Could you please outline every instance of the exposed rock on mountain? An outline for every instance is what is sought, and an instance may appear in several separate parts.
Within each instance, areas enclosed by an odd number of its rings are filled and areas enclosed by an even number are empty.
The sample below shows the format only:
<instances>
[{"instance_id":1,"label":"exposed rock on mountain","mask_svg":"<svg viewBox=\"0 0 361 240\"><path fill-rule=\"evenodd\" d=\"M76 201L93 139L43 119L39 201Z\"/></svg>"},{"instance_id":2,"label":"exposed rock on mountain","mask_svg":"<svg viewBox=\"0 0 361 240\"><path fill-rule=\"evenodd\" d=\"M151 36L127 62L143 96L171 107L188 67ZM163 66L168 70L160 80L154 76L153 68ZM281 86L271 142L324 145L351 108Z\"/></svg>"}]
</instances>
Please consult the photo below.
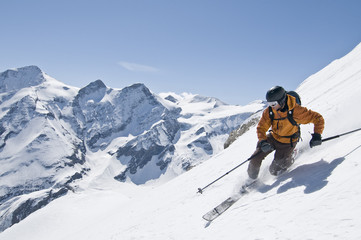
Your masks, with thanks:
<instances>
[{"instance_id":1,"label":"exposed rock on mountain","mask_svg":"<svg viewBox=\"0 0 361 240\"><path fill-rule=\"evenodd\" d=\"M108 88L101 80L95 81L80 89L66 85L52 78L34 66L5 71L0 74L0 200L0 231L23 219L31 213L70 191L76 191L79 182L98 172L101 164L110 179L122 181L130 181L136 184L143 184L150 180L166 176L176 176L209 158L220 151L229 133L236 128L255 111L262 109L263 105L258 103L244 107L227 105L218 99L189 94L154 94L143 84L137 84L121 89ZM93 160L91 156L95 153L102 158ZM107 158L111 159L109 163L102 159Z\"/></svg>"}]
</instances>

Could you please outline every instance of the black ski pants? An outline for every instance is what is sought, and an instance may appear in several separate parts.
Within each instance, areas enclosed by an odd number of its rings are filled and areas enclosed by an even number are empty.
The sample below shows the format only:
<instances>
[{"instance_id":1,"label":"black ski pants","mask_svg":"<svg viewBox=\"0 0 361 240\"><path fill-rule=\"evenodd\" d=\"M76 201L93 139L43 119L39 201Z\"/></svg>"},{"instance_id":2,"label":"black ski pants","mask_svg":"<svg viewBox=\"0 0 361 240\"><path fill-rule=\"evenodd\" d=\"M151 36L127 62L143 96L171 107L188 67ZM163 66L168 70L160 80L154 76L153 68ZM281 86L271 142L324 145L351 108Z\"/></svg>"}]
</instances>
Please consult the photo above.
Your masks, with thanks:
<instances>
[{"instance_id":1,"label":"black ski pants","mask_svg":"<svg viewBox=\"0 0 361 240\"><path fill-rule=\"evenodd\" d=\"M290 143L281 143L274 139L270 132L267 136L267 140L273 147L275 151L274 158L269 168L270 173L276 176L288 169L292 165L294 161L292 155L297 142L293 142L292 147ZM257 144L257 148L253 155L254 156L250 161L248 167L248 174L250 178L255 179L258 177L259 172L263 159L274 150L267 152L262 152L259 146L259 141Z\"/></svg>"}]
</instances>

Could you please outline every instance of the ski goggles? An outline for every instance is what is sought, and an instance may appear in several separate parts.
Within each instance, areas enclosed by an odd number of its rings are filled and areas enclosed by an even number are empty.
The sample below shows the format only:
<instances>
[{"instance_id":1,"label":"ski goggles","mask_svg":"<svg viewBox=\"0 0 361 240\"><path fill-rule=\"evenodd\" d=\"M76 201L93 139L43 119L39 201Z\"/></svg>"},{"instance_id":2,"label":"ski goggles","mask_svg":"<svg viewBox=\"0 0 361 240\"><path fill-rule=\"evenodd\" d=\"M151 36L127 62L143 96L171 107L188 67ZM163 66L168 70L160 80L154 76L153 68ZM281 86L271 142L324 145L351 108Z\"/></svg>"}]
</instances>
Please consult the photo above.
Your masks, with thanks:
<instances>
[{"instance_id":1,"label":"ski goggles","mask_svg":"<svg viewBox=\"0 0 361 240\"><path fill-rule=\"evenodd\" d=\"M270 107L276 107L278 105L278 101L270 101L272 102L267 102Z\"/></svg>"}]
</instances>

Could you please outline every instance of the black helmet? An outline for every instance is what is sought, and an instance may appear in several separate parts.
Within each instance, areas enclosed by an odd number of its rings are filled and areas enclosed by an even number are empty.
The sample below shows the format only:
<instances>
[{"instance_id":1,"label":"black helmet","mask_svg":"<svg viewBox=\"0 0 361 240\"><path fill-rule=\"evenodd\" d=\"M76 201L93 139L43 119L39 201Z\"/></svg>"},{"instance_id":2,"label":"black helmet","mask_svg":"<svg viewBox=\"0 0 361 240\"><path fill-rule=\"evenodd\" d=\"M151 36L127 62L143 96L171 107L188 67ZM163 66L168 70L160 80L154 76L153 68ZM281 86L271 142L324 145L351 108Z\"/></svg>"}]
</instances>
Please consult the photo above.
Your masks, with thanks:
<instances>
[{"instance_id":1,"label":"black helmet","mask_svg":"<svg viewBox=\"0 0 361 240\"><path fill-rule=\"evenodd\" d=\"M286 92L284 88L279 86L275 86L273 87L267 91L266 98L268 102L272 102L276 101L281 105L282 105L286 98Z\"/></svg>"}]
</instances>

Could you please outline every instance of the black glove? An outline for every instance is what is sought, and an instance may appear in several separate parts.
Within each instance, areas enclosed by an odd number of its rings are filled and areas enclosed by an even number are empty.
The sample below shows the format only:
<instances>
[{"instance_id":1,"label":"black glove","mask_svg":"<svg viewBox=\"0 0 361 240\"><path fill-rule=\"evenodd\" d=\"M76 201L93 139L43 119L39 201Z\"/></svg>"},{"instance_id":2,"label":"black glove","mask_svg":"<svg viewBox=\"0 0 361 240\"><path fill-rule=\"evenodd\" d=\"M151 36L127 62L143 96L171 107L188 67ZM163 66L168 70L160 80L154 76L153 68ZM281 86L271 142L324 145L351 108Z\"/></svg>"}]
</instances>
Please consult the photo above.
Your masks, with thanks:
<instances>
[{"instance_id":1,"label":"black glove","mask_svg":"<svg viewBox=\"0 0 361 240\"><path fill-rule=\"evenodd\" d=\"M274 150L273 146L269 143L268 144L267 140L261 140L259 143L259 147L261 150L261 151L265 153L270 152Z\"/></svg>"},{"instance_id":2,"label":"black glove","mask_svg":"<svg viewBox=\"0 0 361 240\"><path fill-rule=\"evenodd\" d=\"M309 142L311 148L315 146L321 145L322 142L321 135L317 133L313 133L315 134L312 134L312 139L310 140L310 144Z\"/></svg>"}]
</instances>

